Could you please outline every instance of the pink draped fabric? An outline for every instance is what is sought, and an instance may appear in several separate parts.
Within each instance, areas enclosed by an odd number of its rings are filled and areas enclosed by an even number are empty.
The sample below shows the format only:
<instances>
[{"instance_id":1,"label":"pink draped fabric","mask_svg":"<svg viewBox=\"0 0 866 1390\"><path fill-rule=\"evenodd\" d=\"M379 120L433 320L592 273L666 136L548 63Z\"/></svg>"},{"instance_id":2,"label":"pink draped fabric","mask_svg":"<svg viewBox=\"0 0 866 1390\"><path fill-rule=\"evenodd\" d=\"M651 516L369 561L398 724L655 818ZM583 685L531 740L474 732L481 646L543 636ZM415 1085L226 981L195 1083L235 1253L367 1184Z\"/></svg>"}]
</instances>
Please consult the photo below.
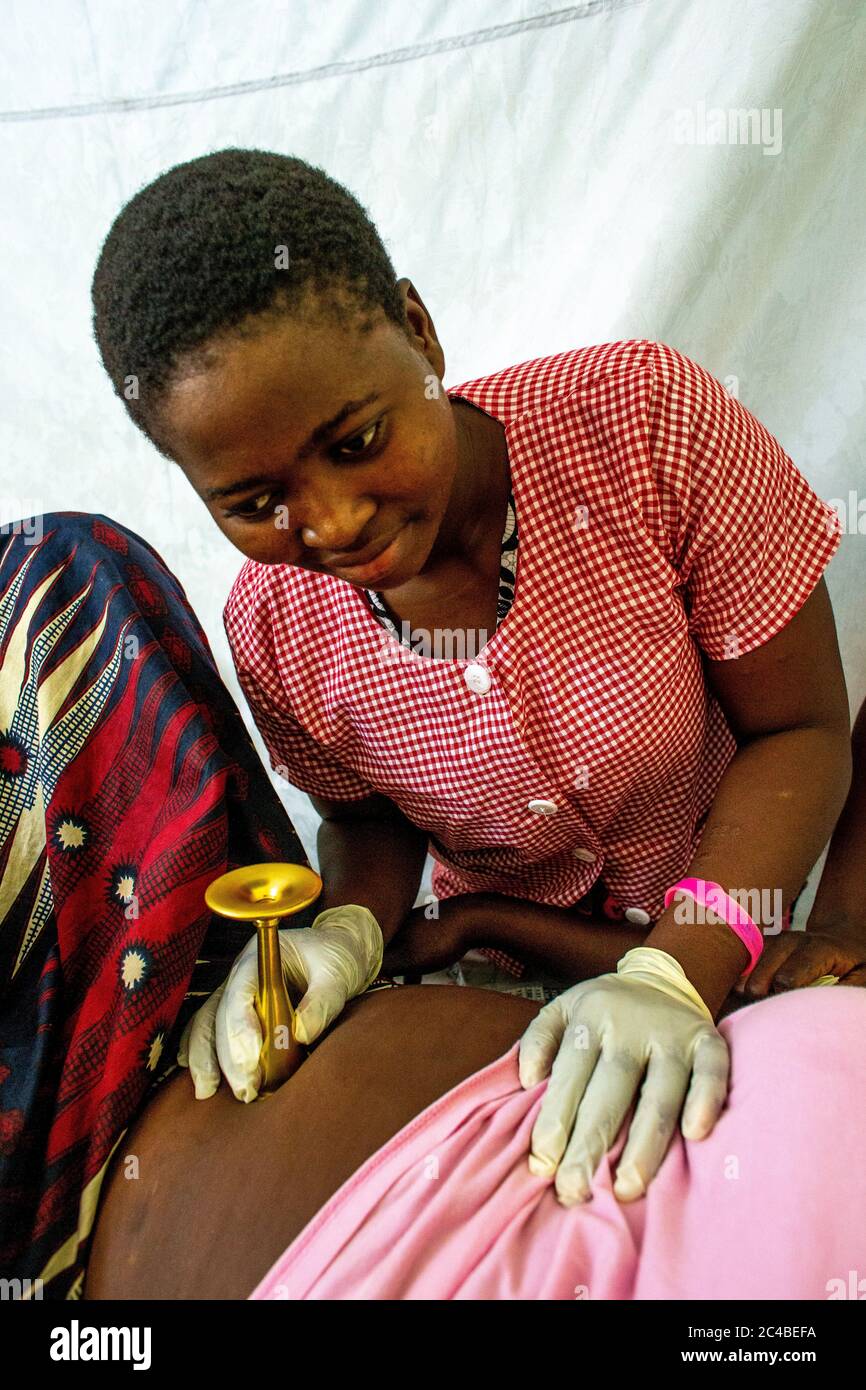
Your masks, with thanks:
<instances>
[{"instance_id":1,"label":"pink draped fabric","mask_svg":"<svg viewBox=\"0 0 866 1390\"><path fill-rule=\"evenodd\" d=\"M367 1160L305 1227L250 1295L251 1299L469 1300L652 1299L827 1299L866 1275L866 1185L862 1173L866 1144L866 990L841 986L788 992L736 1012L719 1025L731 1048L732 1074L728 1104L713 1133L704 1142L685 1141L678 1132L645 1198L620 1205L611 1187L627 1126L596 1173L591 1202L566 1210L555 1199L552 1179L534 1177L527 1169L528 1140L548 1081L523 1092L517 1074L518 1045L441 1097Z\"/></svg>"}]
</instances>

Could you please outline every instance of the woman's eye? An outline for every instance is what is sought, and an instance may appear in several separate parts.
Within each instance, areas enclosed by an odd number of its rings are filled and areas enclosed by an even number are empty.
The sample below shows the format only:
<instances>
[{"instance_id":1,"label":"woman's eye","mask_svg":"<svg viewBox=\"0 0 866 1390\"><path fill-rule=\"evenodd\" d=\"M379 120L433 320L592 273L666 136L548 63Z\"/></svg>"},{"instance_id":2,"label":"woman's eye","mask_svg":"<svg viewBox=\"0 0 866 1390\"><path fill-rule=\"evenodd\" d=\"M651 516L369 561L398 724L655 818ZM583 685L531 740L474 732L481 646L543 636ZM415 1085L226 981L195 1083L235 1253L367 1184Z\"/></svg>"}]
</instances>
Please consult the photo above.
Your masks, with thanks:
<instances>
[{"instance_id":1,"label":"woman's eye","mask_svg":"<svg viewBox=\"0 0 866 1390\"><path fill-rule=\"evenodd\" d=\"M262 514L269 510L269 503L273 501L274 493L266 492L230 510L226 515L230 517L237 516L247 518Z\"/></svg>"},{"instance_id":2,"label":"woman's eye","mask_svg":"<svg viewBox=\"0 0 866 1390\"><path fill-rule=\"evenodd\" d=\"M385 420L381 418L365 430L352 437L343 445L337 447L337 452L345 462L366 458L372 447L380 438ZM224 513L226 518L256 519L261 516L273 514L277 493L269 491L258 495L248 501L239 504ZM360 444L360 448L349 447Z\"/></svg>"},{"instance_id":3,"label":"woman's eye","mask_svg":"<svg viewBox=\"0 0 866 1390\"><path fill-rule=\"evenodd\" d=\"M377 438L384 421L380 420L369 426L366 430L351 438L346 445L339 446L340 453L350 445L360 441L366 441L361 449L349 449L349 458L356 458L364 456Z\"/></svg>"}]
</instances>

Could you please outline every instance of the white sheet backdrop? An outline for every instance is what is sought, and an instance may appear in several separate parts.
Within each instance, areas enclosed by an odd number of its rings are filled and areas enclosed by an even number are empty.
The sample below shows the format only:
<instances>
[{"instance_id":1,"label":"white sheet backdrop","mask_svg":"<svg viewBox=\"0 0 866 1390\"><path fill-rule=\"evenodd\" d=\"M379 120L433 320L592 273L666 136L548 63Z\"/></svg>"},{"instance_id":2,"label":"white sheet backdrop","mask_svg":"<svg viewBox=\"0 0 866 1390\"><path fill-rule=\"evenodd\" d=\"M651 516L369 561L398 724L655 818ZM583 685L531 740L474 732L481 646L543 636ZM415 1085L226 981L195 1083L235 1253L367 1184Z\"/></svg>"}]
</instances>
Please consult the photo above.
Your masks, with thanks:
<instances>
[{"instance_id":1,"label":"white sheet backdrop","mask_svg":"<svg viewBox=\"0 0 866 1390\"><path fill-rule=\"evenodd\" d=\"M369 208L401 274L411 275L430 309L448 357L447 385L515 362L595 342L646 336L676 345L726 382L775 434L822 497L866 499L863 456L866 258L863 253L866 11L858 0L606 0L568 6L542 0L245 0L41 0L4 0L0 148L3 307L0 520L55 508L99 510L129 525L153 543L183 582L237 694L219 615L241 557L221 538L184 479L139 436L106 383L90 333L89 284L101 241L122 202L167 166L225 145L258 146L300 155L346 183ZM866 694L866 541L849 515L843 543L828 572L853 710ZM315 863L315 817L305 796L282 786L285 802ZM740 107L763 112L764 128L737 126ZM734 125L716 144L713 107Z\"/></svg>"}]
</instances>

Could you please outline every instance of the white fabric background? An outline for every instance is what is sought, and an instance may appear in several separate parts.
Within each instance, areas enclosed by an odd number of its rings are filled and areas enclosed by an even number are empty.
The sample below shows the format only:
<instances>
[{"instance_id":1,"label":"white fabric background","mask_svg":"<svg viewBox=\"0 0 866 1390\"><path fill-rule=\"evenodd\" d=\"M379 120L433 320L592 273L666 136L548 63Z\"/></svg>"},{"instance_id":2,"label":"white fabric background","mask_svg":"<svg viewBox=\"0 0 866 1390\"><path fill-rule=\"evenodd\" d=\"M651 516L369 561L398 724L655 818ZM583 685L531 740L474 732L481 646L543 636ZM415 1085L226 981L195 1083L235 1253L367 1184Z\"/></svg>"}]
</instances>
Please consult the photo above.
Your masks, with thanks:
<instances>
[{"instance_id":1,"label":"white fabric background","mask_svg":"<svg viewBox=\"0 0 866 1390\"><path fill-rule=\"evenodd\" d=\"M237 695L221 621L221 605L242 559L220 535L183 477L137 434L105 379L90 332L89 284L99 247L117 211L135 190L175 163L230 144L294 153L324 168L361 198L381 231L399 274L411 275L432 315L447 355L447 386L525 359L596 342L643 336L671 343L723 379L772 431L822 497L864 498L865 194L863 176L865 12L857 0L604 0L563 7L540 0L288 0L152 0L132 7L123 0L5 0L0 138L4 233L0 518L60 508L105 512L148 538L180 578L214 645L224 675ZM865 538L849 532L827 572L854 712L866 693ZM781 109L782 149L769 155L760 143L685 144L677 137L679 109L697 112L703 107ZM281 786L284 799L314 862L316 817L304 795Z\"/></svg>"}]
</instances>

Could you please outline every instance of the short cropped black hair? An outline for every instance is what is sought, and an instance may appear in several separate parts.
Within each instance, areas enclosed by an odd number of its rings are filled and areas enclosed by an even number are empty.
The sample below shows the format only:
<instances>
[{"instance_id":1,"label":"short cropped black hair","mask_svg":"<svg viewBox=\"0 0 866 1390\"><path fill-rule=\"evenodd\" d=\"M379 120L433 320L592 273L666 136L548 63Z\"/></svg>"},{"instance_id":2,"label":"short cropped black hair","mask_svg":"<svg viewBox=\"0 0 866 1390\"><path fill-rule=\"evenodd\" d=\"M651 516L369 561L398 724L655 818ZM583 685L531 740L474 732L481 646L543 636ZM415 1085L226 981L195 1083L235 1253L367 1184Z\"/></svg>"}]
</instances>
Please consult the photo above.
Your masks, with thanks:
<instances>
[{"instance_id":1,"label":"short cropped black hair","mask_svg":"<svg viewBox=\"0 0 866 1390\"><path fill-rule=\"evenodd\" d=\"M91 285L93 332L106 372L133 420L162 453L170 457L155 431L160 407L182 358L186 366L206 363L208 341L235 331L239 336L300 308L310 289L318 294L318 302L342 322L352 313L363 331L381 311L407 332L405 312L392 262L366 209L341 183L297 157L261 150L230 147L178 164L138 191L118 214L101 248Z\"/></svg>"}]
</instances>

